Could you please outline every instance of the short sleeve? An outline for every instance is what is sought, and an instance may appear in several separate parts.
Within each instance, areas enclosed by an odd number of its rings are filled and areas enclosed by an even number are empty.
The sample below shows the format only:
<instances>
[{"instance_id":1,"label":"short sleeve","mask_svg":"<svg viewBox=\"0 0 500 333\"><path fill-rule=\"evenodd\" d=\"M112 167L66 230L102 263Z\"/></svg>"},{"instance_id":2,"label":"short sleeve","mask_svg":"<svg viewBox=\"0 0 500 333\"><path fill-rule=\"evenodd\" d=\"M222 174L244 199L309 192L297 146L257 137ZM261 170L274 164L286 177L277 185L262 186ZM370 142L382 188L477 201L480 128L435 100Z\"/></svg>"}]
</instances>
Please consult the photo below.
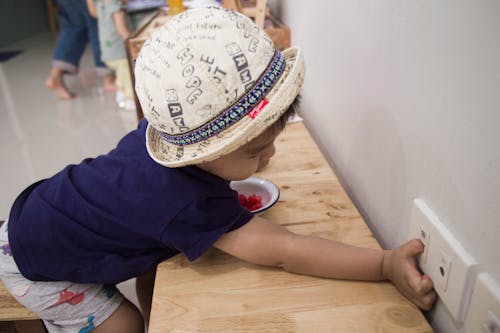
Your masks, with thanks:
<instances>
[{"instance_id":1,"label":"short sleeve","mask_svg":"<svg viewBox=\"0 0 500 333\"><path fill-rule=\"evenodd\" d=\"M240 206L236 196L213 196L209 197L199 198L180 211L178 215L168 224L162 235L162 242L171 248L183 253L192 261L198 258L206 251L225 233L237 229L251 220L253 216L251 212Z\"/></svg>"}]
</instances>

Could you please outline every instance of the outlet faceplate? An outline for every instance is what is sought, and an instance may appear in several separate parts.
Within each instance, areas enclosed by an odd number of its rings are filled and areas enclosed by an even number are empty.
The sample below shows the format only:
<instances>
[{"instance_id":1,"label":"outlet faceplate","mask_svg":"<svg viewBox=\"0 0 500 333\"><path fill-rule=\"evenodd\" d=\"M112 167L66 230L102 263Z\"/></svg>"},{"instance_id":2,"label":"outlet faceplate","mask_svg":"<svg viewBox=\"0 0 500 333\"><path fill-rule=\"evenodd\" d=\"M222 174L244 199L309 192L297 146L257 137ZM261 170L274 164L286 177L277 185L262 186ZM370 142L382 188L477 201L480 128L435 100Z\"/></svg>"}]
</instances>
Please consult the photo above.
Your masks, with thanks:
<instances>
[{"instance_id":1,"label":"outlet faceplate","mask_svg":"<svg viewBox=\"0 0 500 333\"><path fill-rule=\"evenodd\" d=\"M428 275L433 281L434 287L440 298L443 301L453 318L459 322L464 321L472 289L473 269L476 265L475 261L463 248L452 234L438 218L434 212L427 206L423 200L418 198L414 200L412 212L410 227L409 239L419 238L425 245L425 249L418 259L420 267L424 273Z\"/></svg>"},{"instance_id":2,"label":"outlet faceplate","mask_svg":"<svg viewBox=\"0 0 500 333\"><path fill-rule=\"evenodd\" d=\"M471 301L465 322L465 332L470 333L495 333L500 332L500 287L488 273L481 273L478 276L474 285Z\"/></svg>"}]
</instances>

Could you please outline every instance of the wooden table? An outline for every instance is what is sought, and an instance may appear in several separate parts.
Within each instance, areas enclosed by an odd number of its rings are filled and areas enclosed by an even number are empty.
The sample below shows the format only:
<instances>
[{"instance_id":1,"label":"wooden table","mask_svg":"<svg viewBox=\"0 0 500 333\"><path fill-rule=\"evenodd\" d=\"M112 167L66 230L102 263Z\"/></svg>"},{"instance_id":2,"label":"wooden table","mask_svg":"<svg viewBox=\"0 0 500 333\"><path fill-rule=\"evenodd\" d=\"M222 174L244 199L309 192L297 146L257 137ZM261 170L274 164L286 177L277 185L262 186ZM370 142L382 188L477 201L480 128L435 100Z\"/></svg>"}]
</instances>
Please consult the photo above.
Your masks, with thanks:
<instances>
[{"instance_id":1,"label":"wooden table","mask_svg":"<svg viewBox=\"0 0 500 333\"><path fill-rule=\"evenodd\" d=\"M157 270L149 333L212 332L375 332L432 332L431 328L420 311L397 291L390 282L365 282L325 279L289 273L282 270L249 264L215 249L211 250L192 264L181 254L160 264ZM375 248L380 247L337 179L302 123L295 123L289 125L276 142L277 153L266 170L257 175L274 181L282 189L278 204L262 214L265 218L280 223L296 233L313 234L359 246Z\"/></svg>"}]
</instances>

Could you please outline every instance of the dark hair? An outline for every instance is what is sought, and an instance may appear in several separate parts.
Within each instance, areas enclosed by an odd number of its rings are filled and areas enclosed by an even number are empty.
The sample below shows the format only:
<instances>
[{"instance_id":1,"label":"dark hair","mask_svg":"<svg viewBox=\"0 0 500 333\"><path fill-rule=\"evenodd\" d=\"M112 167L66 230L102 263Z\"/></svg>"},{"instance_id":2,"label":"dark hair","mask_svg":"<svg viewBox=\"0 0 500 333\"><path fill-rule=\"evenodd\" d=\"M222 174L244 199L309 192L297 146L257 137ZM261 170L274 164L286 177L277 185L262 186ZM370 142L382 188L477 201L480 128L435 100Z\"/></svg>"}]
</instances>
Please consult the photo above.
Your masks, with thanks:
<instances>
[{"instance_id":1,"label":"dark hair","mask_svg":"<svg viewBox=\"0 0 500 333\"><path fill-rule=\"evenodd\" d=\"M272 124L270 128L271 128L273 132L278 133L279 133L285 128L288 121L296 114L300 107L301 97L299 93L292 102L287 109L280 117L277 121Z\"/></svg>"}]
</instances>

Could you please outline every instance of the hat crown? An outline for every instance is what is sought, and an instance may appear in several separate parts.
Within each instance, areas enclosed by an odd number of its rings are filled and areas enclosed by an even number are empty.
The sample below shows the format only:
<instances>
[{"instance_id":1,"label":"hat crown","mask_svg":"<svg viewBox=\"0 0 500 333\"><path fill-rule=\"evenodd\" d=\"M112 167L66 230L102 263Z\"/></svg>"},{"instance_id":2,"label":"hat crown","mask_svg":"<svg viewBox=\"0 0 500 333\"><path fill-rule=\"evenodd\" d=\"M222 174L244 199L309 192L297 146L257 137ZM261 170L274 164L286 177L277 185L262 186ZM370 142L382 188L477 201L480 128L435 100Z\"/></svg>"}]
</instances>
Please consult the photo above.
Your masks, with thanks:
<instances>
[{"instance_id":1,"label":"hat crown","mask_svg":"<svg viewBox=\"0 0 500 333\"><path fill-rule=\"evenodd\" d=\"M243 96L252 87L269 65L275 53L275 47L267 34L244 15L218 7L192 9L174 17L158 30L146 41L137 58L135 66L136 91L145 116L157 130L169 135L183 134L193 130L211 121Z\"/></svg>"}]
</instances>

